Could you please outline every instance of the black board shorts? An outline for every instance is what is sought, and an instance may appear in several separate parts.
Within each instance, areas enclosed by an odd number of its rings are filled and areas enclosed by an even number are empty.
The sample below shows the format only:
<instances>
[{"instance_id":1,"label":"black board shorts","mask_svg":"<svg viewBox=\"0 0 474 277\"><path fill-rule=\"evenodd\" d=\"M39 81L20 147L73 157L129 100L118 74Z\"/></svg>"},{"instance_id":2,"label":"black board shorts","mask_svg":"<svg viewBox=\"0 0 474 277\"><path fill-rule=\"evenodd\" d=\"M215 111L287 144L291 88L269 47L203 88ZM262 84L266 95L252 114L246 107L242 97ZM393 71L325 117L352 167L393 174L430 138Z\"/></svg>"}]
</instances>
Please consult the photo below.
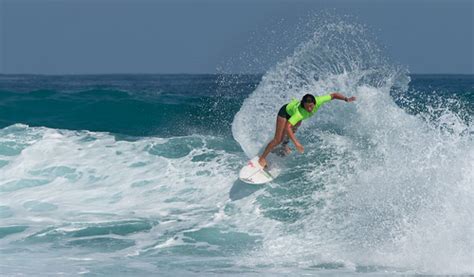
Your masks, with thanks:
<instances>
[{"instance_id":1,"label":"black board shorts","mask_svg":"<svg viewBox=\"0 0 474 277\"><path fill-rule=\"evenodd\" d=\"M278 113L278 116L285 118L288 120L291 116L288 114L286 110L287 104L286 104L284 105L280 108L280 109Z\"/></svg>"}]
</instances>

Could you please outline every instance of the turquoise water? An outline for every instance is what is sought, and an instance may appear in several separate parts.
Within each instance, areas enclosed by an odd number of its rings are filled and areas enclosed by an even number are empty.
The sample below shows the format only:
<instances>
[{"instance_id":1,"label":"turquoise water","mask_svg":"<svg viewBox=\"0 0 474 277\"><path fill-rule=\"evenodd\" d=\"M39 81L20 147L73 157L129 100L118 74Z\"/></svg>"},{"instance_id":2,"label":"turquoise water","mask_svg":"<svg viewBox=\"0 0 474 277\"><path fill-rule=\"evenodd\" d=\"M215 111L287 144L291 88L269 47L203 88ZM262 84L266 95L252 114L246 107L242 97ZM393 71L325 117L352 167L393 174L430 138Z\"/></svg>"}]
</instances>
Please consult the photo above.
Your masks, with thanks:
<instances>
[{"instance_id":1,"label":"turquoise water","mask_svg":"<svg viewBox=\"0 0 474 277\"><path fill-rule=\"evenodd\" d=\"M410 274L472 274L474 210L472 121L474 102L474 75L414 75L385 59L360 26L340 23L320 27L288 57L261 75L112 75L60 76L0 75L0 272L4 275L159 275L170 276L193 275L273 275ZM251 186L238 181L238 171L248 158L256 154L273 135L276 113L281 105L308 92L319 95L335 90L358 98L351 104L335 101L324 106L315 117L304 123L297 135L307 150L304 155L293 153L287 158L285 171L273 182L263 186Z\"/></svg>"}]
</instances>

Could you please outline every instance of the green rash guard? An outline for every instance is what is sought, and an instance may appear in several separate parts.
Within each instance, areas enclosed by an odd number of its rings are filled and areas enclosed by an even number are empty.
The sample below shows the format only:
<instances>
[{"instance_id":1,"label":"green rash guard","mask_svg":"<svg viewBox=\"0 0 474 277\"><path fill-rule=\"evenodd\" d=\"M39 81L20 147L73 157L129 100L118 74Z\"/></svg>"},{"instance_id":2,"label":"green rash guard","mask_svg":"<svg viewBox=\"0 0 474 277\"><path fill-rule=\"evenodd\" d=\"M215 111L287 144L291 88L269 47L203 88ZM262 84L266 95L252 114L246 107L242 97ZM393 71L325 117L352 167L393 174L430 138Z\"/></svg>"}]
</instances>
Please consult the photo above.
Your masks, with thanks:
<instances>
[{"instance_id":1,"label":"green rash guard","mask_svg":"<svg viewBox=\"0 0 474 277\"><path fill-rule=\"evenodd\" d=\"M305 119L309 118L314 115L317 111L323 104L328 102L332 100L332 98L330 94L326 95L320 96L315 97L316 101L316 103L312 111L310 112L306 111L303 106L301 108L300 100L296 99L294 99L290 102L287 105L286 109L287 113L291 116L288 120L289 123L293 126L294 126L299 122Z\"/></svg>"}]
</instances>

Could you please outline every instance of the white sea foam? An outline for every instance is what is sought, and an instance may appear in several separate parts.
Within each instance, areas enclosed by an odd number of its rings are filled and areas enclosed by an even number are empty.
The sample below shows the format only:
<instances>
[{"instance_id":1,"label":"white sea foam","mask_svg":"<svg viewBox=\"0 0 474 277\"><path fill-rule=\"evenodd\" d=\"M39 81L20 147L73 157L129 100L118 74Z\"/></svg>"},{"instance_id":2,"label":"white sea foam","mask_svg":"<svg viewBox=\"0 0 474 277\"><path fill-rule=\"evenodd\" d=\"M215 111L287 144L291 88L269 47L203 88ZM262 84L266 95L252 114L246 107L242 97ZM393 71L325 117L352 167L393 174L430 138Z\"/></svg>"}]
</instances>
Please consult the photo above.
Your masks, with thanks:
<instances>
[{"instance_id":1,"label":"white sea foam","mask_svg":"<svg viewBox=\"0 0 474 277\"><path fill-rule=\"evenodd\" d=\"M145 138L134 141L118 141L111 134L83 131L72 131L14 125L2 130L6 135L1 138L0 145L6 140L22 142L18 153L10 157L8 163L0 169L0 203L8 212L8 217L2 218L1 227L20 225L28 226L25 231L4 237L0 244L4 249L16 249L8 244L20 239L31 243L32 251L44 251L44 246L36 249L34 242L40 241L50 246L57 241L65 247L45 255L51 262L55 253L68 253L67 246L85 246L89 257L99 260L104 260L117 255L122 257L129 254L146 253L156 245L173 246L165 242L183 238L183 231L188 232L217 224L222 220L220 214L229 198L229 189L236 180L236 169L243 161L241 153L231 154L222 149L223 140L219 138L195 136L165 139L159 138ZM103 254L107 247L115 247L113 253L107 255ZM193 247L203 247L203 243L195 242ZM99 238L105 241L99 244ZM23 138L33 138L27 141Z\"/></svg>"}]
</instances>

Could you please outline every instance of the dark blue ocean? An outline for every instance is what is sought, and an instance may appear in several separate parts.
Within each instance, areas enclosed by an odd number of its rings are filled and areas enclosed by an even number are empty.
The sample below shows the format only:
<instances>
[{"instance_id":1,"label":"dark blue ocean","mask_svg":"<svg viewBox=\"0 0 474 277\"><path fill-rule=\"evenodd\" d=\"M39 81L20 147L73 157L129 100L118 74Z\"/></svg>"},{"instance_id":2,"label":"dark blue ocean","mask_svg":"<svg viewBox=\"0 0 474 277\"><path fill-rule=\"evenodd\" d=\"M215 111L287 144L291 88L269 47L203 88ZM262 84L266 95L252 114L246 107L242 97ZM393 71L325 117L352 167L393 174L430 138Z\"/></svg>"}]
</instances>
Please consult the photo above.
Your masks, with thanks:
<instances>
[{"instance_id":1,"label":"dark blue ocean","mask_svg":"<svg viewBox=\"0 0 474 277\"><path fill-rule=\"evenodd\" d=\"M220 74L212 75L72 75L68 76L0 75L0 274L6 276L26 275L143 276L235 275L264 276L387 274L474 274L474 268L474 151L472 122L474 113L474 75L418 75L382 58L371 43L367 43L353 26L342 25L323 28L286 58L264 73L253 75ZM358 98L353 104L334 100L321 108L296 134L306 149L304 154L293 153L287 157L282 174L271 183L259 186L245 184L238 180L238 172L249 158L259 153L273 135L277 111L280 106L307 93L322 95L334 91ZM322 42L328 33L339 35L338 43L329 47Z\"/></svg>"}]
</instances>

